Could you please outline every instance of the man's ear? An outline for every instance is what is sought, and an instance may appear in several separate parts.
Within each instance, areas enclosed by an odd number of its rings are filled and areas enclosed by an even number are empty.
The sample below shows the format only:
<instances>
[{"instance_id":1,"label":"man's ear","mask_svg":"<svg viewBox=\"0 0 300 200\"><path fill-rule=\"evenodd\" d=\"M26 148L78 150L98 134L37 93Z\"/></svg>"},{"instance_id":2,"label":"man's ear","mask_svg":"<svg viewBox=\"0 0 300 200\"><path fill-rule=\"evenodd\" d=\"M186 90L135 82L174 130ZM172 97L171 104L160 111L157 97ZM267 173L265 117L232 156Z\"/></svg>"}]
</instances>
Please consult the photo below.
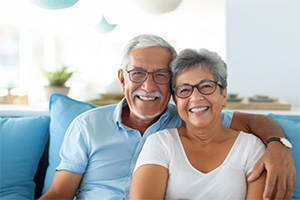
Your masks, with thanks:
<instances>
[{"instance_id":1,"label":"man's ear","mask_svg":"<svg viewBox=\"0 0 300 200\"><path fill-rule=\"evenodd\" d=\"M121 88L124 94L125 91L125 85L124 74L122 69L119 69L118 72L118 77Z\"/></svg>"}]
</instances>

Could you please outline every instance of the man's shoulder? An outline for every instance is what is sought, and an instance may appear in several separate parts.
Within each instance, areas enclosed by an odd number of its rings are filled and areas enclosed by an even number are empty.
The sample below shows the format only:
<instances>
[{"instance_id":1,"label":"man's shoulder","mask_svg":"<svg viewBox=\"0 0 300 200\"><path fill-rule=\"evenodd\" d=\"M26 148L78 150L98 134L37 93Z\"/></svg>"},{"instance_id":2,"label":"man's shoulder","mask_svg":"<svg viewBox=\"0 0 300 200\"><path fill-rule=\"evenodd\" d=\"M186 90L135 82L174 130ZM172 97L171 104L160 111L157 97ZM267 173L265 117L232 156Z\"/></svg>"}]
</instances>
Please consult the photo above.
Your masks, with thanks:
<instances>
[{"instance_id":1,"label":"man's shoulder","mask_svg":"<svg viewBox=\"0 0 300 200\"><path fill-rule=\"evenodd\" d=\"M169 103L167 107L167 112L173 114L174 113L178 113L176 105L172 103Z\"/></svg>"},{"instance_id":2,"label":"man's shoulder","mask_svg":"<svg viewBox=\"0 0 300 200\"><path fill-rule=\"evenodd\" d=\"M221 116L222 122L223 125L227 127L231 127L229 126L231 125L234 112L235 111L229 110L222 110Z\"/></svg>"},{"instance_id":3,"label":"man's shoulder","mask_svg":"<svg viewBox=\"0 0 300 200\"><path fill-rule=\"evenodd\" d=\"M176 105L175 105L171 103L169 103L167 107L166 111L164 115L164 117L167 117L165 118L172 121L176 119L178 119L176 120L180 119Z\"/></svg>"},{"instance_id":4,"label":"man's shoulder","mask_svg":"<svg viewBox=\"0 0 300 200\"><path fill-rule=\"evenodd\" d=\"M111 104L113 105L100 106L89 110L84 112L76 118L81 119L83 119L97 117L102 117L104 118L108 116L109 115L113 115L114 111L115 112L117 105L118 104Z\"/></svg>"}]
</instances>

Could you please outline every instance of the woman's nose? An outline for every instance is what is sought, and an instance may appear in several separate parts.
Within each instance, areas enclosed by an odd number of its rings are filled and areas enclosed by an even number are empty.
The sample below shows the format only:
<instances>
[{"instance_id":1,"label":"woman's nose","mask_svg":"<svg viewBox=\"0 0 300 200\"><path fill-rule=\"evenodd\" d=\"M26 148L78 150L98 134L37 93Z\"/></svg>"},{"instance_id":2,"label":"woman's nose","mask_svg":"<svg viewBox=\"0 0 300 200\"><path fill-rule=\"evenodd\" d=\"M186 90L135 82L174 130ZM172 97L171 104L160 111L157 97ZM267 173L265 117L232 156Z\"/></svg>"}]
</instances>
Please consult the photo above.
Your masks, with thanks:
<instances>
[{"instance_id":1,"label":"woman's nose","mask_svg":"<svg viewBox=\"0 0 300 200\"><path fill-rule=\"evenodd\" d=\"M200 93L199 89L196 87L195 88L194 86L193 91L191 95L190 98L195 99L204 99L204 95Z\"/></svg>"}]
</instances>

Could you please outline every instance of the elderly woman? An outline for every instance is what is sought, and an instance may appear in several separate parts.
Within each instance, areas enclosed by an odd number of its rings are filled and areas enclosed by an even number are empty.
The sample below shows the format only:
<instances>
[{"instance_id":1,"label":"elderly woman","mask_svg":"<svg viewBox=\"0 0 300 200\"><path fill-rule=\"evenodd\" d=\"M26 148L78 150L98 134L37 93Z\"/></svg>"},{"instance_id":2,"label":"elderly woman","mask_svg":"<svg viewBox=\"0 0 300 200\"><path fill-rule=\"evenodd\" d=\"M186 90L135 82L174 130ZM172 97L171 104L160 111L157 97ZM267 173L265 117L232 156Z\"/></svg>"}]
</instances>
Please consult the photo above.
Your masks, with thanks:
<instances>
[{"instance_id":1,"label":"elderly woman","mask_svg":"<svg viewBox=\"0 0 300 200\"><path fill-rule=\"evenodd\" d=\"M236 131L221 125L221 110L226 105L227 85L227 72L226 65L218 54L204 49L196 50L187 49L181 52L171 65L173 96L180 116L186 124L177 129L170 129L161 131L149 136L138 159L131 186L130 199L237 199L262 199L265 180L265 173L255 182L248 183L247 180L255 164L263 154L266 146L255 135Z\"/></svg>"}]
</instances>

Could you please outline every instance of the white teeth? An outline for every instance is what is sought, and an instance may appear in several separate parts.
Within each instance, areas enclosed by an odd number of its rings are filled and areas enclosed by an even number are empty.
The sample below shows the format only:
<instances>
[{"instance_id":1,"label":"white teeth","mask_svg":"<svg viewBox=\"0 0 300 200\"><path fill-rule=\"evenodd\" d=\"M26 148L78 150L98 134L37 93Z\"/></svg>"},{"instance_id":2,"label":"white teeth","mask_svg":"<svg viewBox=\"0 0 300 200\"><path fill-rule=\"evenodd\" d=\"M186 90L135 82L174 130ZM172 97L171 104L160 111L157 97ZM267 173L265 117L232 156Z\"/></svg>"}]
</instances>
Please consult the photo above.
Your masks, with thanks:
<instances>
[{"instance_id":1,"label":"white teeth","mask_svg":"<svg viewBox=\"0 0 300 200\"><path fill-rule=\"evenodd\" d=\"M194 108L190 110L191 112L195 113L203 111L208 109L208 107L203 107L199 108Z\"/></svg>"},{"instance_id":2,"label":"white teeth","mask_svg":"<svg viewBox=\"0 0 300 200\"><path fill-rule=\"evenodd\" d=\"M151 101L155 100L156 97L149 97L139 96L140 99L147 101Z\"/></svg>"}]
</instances>

